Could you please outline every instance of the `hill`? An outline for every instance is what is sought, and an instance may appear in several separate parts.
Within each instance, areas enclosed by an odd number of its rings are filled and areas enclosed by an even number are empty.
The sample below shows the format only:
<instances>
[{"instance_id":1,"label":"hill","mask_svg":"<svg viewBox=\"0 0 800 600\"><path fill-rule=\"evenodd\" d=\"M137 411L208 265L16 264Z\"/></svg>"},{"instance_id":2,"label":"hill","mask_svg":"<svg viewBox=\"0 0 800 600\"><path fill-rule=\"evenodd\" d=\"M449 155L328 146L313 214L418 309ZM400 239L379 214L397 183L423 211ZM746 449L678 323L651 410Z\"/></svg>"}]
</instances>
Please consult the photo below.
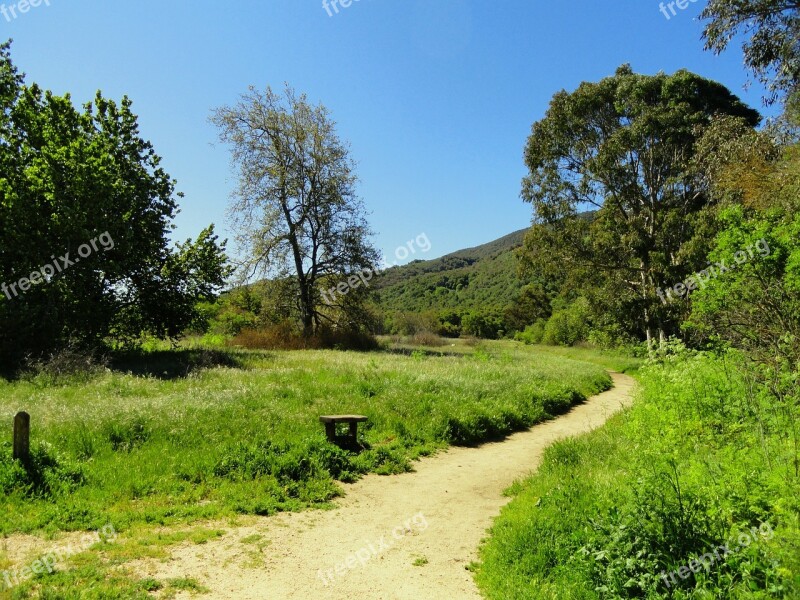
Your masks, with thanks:
<instances>
[{"instance_id":1,"label":"hill","mask_svg":"<svg viewBox=\"0 0 800 600\"><path fill-rule=\"evenodd\" d=\"M376 280L374 286L378 306L385 311L421 312L430 310L503 308L510 303L525 283L518 275L514 250L522 245L526 228L511 233L498 239L476 247L465 249L428 261L417 260L402 266L394 267L383 272Z\"/></svg>"}]
</instances>

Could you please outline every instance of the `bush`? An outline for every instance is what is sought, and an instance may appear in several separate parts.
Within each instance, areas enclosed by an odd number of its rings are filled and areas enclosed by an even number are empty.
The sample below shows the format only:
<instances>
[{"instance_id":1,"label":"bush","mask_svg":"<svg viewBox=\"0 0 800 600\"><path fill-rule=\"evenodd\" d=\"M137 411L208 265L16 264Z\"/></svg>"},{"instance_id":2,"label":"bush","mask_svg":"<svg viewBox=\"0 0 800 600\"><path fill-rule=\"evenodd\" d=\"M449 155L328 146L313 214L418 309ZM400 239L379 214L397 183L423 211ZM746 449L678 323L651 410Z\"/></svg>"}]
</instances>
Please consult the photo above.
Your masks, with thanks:
<instances>
[{"instance_id":1,"label":"bush","mask_svg":"<svg viewBox=\"0 0 800 600\"><path fill-rule=\"evenodd\" d=\"M438 319L438 326L437 333L442 336L447 337L456 338L460 336L461 332L462 321L460 313L452 310L448 310L439 314Z\"/></svg>"},{"instance_id":2,"label":"bush","mask_svg":"<svg viewBox=\"0 0 800 600\"><path fill-rule=\"evenodd\" d=\"M108 358L99 354L95 351L86 347L71 342L42 358L30 358L23 363L22 372L29 378L44 378L54 382L64 379L92 376L104 371L108 365Z\"/></svg>"},{"instance_id":3,"label":"bush","mask_svg":"<svg viewBox=\"0 0 800 600\"><path fill-rule=\"evenodd\" d=\"M590 311L588 300L581 296L567 308L555 311L546 324L542 340L546 345L557 345L572 346L579 342L587 340L590 329L589 323Z\"/></svg>"},{"instance_id":4,"label":"bush","mask_svg":"<svg viewBox=\"0 0 800 600\"><path fill-rule=\"evenodd\" d=\"M410 342L414 345L420 346L439 347L446 345L448 343L441 337L433 333L424 331L420 331L410 337Z\"/></svg>"},{"instance_id":5,"label":"bush","mask_svg":"<svg viewBox=\"0 0 800 600\"><path fill-rule=\"evenodd\" d=\"M422 331L436 331L438 328L438 321L433 315L408 312L396 312L386 317L384 324L385 331L390 334L406 336L410 336Z\"/></svg>"},{"instance_id":6,"label":"bush","mask_svg":"<svg viewBox=\"0 0 800 600\"><path fill-rule=\"evenodd\" d=\"M472 312L465 314L462 318L462 330L464 334L470 335L485 339L497 339L504 328L501 316L491 313Z\"/></svg>"},{"instance_id":7,"label":"bush","mask_svg":"<svg viewBox=\"0 0 800 600\"><path fill-rule=\"evenodd\" d=\"M378 343L374 336L364 332L353 330L322 328L313 336L307 337L292 324L288 322L283 322L278 324L266 326L259 329L245 329L226 343L231 346L252 349L272 349L295 350L333 348L351 350L372 350L378 348Z\"/></svg>"},{"instance_id":8,"label":"bush","mask_svg":"<svg viewBox=\"0 0 800 600\"><path fill-rule=\"evenodd\" d=\"M528 345L535 344L541 344L544 337L545 328L547 321L543 319L539 319L533 324L527 326L524 331L516 333L514 337L515 340L523 342Z\"/></svg>"}]
</instances>

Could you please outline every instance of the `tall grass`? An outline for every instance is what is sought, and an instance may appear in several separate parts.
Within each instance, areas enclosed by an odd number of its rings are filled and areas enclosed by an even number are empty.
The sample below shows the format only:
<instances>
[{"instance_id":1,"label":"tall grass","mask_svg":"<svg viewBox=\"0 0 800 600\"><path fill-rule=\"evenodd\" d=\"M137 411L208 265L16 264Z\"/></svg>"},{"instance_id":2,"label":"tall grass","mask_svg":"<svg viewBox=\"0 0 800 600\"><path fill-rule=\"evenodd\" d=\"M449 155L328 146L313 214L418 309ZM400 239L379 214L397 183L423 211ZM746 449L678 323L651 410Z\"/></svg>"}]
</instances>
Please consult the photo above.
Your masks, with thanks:
<instances>
[{"instance_id":1,"label":"tall grass","mask_svg":"<svg viewBox=\"0 0 800 600\"><path fill-rule=\"evenodd\" d=\"M716 357L700 354L671 358L664 364L644 367L640 372L641 396L633 408L590 435L557 443L548 450L539 473L510 490L515 497L493 526L491 539L483 546L476 580L488 598L506 599L727 598L800 598L800 484L795 468L797 453L791 432L798 417L753 384L738 356ZM673 579L668 575L692 564L693 560L732 539L732 554L706 568ZM738 535L755 527L774 531L774 536L760 536L746 547L738 548Z\"/></svg>"},{"instance_id":2,"label":"tall grass","mask_svg":"<svg viewBox=\"0 0 800 600\"><path fill-rule=\"evenodd\" d=\"M515 344L481 344L472 354L435 356L422 354L363 353L314 350L288 352L229 351L174 353L158 351L111 361L112 370L76 379L41 375L15 382L0 381L0 422L10 423L15 411L25 409L32 415L32 443L40 462L35 480L12 463L9 443L0 443L0 532L94 529L111 522L120 530L142 523L163 524L238 514L266 514L327 502L341 492L339 481L352 481L365 472L393 473L409 469L414 458L450 444L477 443L522 428L566 410L572 404L611 385L606 372L594 365L544 354ZM370 421L360 429L365 450L357 455L327 444L318 416L341 412L366 414Z\"/></svg>"}]
</instances>

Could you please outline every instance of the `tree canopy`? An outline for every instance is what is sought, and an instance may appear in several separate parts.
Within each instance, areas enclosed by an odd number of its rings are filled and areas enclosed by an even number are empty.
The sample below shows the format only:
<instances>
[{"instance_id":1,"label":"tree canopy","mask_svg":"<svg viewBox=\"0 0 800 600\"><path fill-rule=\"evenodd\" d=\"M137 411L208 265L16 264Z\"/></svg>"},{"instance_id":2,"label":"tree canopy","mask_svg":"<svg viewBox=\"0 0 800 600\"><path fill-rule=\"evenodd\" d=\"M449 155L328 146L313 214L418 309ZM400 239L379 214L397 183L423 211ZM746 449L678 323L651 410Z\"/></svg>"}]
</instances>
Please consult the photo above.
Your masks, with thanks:
<instances>
[{"instance_id":1,"label":"tree canopy","mask_svg":"<svg viewBox=\"0 0 800 600\"><path fill-rule=\"evenodd\" d=\"M708 223L704 210L709 204L708 189L691 165L696 141L715 115L737 116L751 127L759 123L759 115L720 84L681 69L674 74L638 75L625 64L612 76L595 83L583 83L573 92L556 93L544 118L534 124L524 153L529 175L523 180L522 198L533 205L535 225L527 239L523 258L531 269L569 275L566 285L578 290L590 282L593 303L613 314L634 333L652 339L675 330L677 321L672 308L658 301L658 288L678 281L703 261ZM588 207L598 211L591 220L579 217Z\"/></svg>"},{"instance_id":2,"label":"tree canopy","mask_svg":"<svg viewBox=\"0 0 800 600\"><path fill-rule=\"evenodd\" d=\"M106 341L132 341L147 333L161 337L176 336L198 319L197 301L210 297L223 284L227 272L224 251L211 225L197 239L171 248L169 237L177 207L175 183L160 166L161 158L140 134L130 98L117 103L98 94L79 111L68 96L58 96L35 85L26 85L10 59L10 42L0 45L0 280L8 291L0 295L0 354L7 359L50 351L68 342L91 345Z\"/></svg>"},{"instance_id":3,"label":"tree canopy","mask_svg":"<svg viewBox=\"0 0 800 600\"><path fill-rule=\"evenodd\" d=\"M768 87L769 94L766 99L768 103L774 102L780 95L795 90L800 73L800 0L710 0L700 16L708 21L704 31L706 48L717 53L724 51L736 36L744 36L743 47L745 64L757 78Z\"/></svg>"},{"instance_id":4,"label":"tree canopy","mask_svg":"<svg viewBox=\"0 0 800 600\"><path fill-rule=\"evenodd\" d=\"M256 273L284 281L288 284L280 288L295 312L307 337L325 326L360 327L365 321L363 301L368 286L349 283L358 274L373 276L379 257L369 241L371 233L365 218L365 209L355 190L355 167L347 147L338 136L327 109L323 105L312 106L304 96L287 87L281 96L269 88L262 92L251 87L235 106L217 108L211 120L220 130L220 139L231 146L233 163L238 171L239 182L231 212L241 246L245 254L242 270L245 279ZM340 284L344 285L345 293L322 295Z\"/></svg>"}]
</instances>

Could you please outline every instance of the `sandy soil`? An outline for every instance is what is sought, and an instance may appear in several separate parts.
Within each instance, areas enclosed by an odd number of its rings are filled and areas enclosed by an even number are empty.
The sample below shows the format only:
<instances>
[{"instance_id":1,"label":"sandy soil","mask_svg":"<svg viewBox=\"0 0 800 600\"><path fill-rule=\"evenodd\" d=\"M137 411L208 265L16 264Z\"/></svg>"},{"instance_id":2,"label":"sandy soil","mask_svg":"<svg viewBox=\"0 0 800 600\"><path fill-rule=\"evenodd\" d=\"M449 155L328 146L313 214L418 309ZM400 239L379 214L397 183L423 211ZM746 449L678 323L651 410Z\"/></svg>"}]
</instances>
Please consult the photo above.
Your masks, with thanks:
<instances>
[{"instance_id":1,"label":"sandy soil","mask_svg":"<svg viewBox=\"0 0 800 600\"><path fill-rule=\"evenodd\" d=\"M192 577L210 589L212 598L260 599L480 599L467 565L477 558L477 549L491 522L508 499L501 494L511 483L538 468L544 448L556 440L584 433L602 425L608 417L630 403L634 379L622 374L613 374L615 388L590 399L564 416L513 435L503 441L474 448L454 448L416 463L413 473L388 477L371 475L354 484L346 486L346 493L333 510L286 514L249 520L247 525L233 527L215 522L213 526L227 531L223 537L201 545L186 544L173 548L170 561L142 561L134 566L139 574L160 579ZM262 550L252 542L262 535Z\"/></svg>"}]
</instances>

